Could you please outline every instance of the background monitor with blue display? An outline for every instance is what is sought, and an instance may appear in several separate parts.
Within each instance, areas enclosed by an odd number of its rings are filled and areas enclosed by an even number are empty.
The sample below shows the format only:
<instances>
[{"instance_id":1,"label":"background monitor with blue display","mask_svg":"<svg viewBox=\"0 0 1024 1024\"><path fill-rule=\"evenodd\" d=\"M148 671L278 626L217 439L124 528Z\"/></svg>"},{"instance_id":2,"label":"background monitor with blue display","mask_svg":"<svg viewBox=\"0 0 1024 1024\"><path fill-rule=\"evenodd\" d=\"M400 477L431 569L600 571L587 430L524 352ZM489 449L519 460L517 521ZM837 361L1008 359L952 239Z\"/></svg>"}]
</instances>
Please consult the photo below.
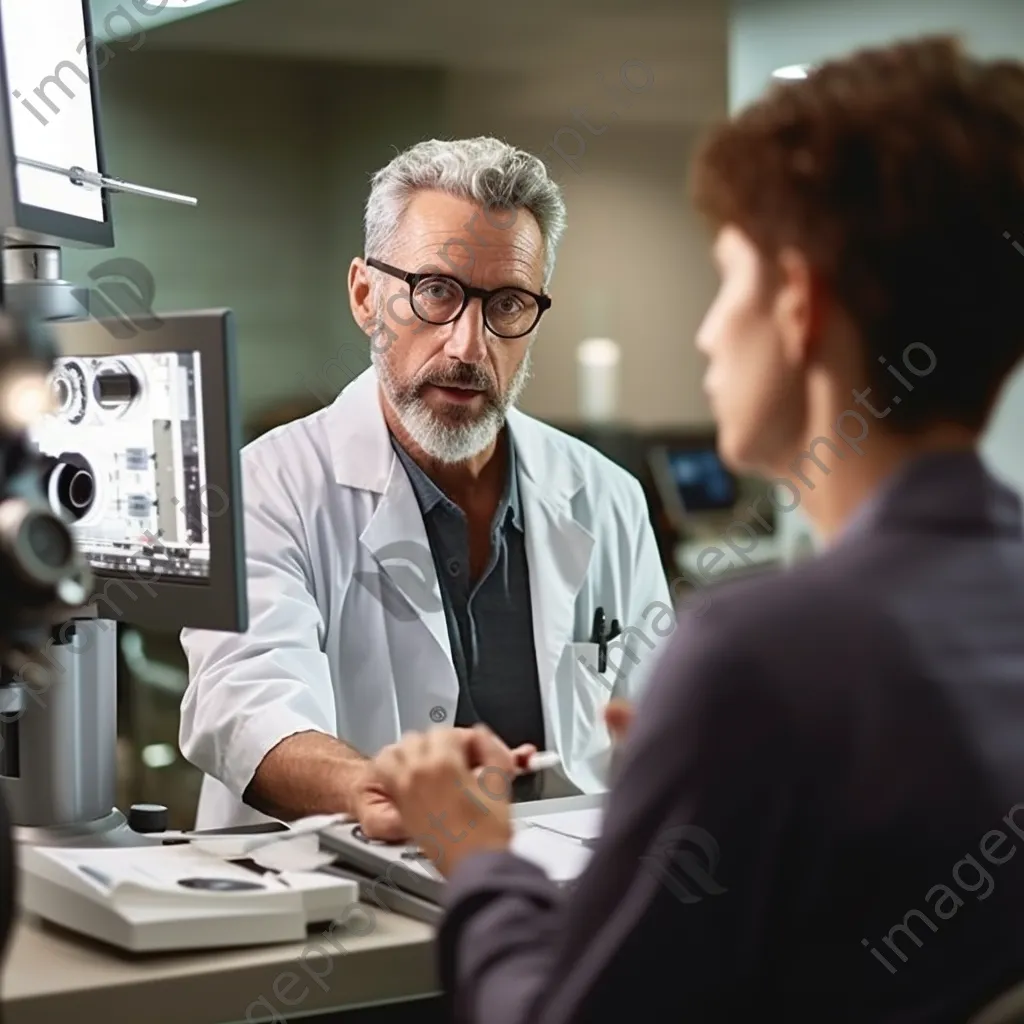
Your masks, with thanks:
<instances>
[{"instance_id":1,"label":"background monitor with blue display","mask_svg":"<svg viewBox=\"0 0 1024 1024\"><path fill-rule=\"evenodd\" d=\"M678 528L685 528L687 521L698 515L729 512L735 508L738 498L738 484L736 476L726 467L713 447L673 447L657 446L649 452L649 464L664 510Z\"/></svg>"}]
</instances>

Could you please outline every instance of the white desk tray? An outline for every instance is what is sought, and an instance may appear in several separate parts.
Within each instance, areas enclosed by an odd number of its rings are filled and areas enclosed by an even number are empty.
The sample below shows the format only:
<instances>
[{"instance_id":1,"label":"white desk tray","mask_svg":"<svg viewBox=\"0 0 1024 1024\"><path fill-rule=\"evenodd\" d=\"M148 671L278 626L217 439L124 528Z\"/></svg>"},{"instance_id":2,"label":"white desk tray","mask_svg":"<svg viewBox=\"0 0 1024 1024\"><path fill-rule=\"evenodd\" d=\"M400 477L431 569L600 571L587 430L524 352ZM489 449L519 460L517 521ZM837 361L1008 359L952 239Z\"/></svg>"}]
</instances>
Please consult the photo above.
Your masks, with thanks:
<instances>
[{"instance_id":1,"label":"white desk tray","mask_svg":"<svg viewBox=\"0 0 1024 1024\"><path fill-rule=\"evenodd\" d=\"M85 849L24 846L21 850L21 902L25 910L51 922L130 951L142 952L213 948L305 941L309 925L336 919L360 897L357 882L316 871L259 872L188 845Z\"/></svg>"}]
</instances>

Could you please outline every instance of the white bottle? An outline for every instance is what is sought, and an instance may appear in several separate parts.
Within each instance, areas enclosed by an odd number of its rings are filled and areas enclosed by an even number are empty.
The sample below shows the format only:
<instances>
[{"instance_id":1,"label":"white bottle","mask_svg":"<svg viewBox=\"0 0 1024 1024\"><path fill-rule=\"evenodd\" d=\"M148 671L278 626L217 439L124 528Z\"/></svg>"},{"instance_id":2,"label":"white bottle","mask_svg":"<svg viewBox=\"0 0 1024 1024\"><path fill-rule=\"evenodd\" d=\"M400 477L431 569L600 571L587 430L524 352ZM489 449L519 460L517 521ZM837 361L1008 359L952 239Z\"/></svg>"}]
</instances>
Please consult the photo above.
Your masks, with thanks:
<instances>
[{"instance_id":1,"label":"white bottle","mask_svg":"<svg viewBox=\"0 0 1024 1024\"><path fill-rule=\"evenodd\" d=\"M615 341L607 338L591 338L581 342L577 348L577 380L578 414L583 423L611 423L616 419L619 395L619 370L621 362L621 348Z\"/></svg>"}]
</instances>

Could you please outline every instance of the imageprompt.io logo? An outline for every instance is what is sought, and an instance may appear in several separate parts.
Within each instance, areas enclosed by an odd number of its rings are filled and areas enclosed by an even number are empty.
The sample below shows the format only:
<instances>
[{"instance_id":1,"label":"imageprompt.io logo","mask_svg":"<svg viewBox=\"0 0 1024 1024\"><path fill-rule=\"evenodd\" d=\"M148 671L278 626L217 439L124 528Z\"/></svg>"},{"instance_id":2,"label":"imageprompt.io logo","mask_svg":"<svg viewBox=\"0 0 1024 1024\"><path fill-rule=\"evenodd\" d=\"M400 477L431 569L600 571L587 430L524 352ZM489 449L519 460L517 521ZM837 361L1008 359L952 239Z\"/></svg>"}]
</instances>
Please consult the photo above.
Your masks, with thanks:
<instances>
[{"instance_id":1,"label":"imageprompt.io logo","mask_svg":"<svg viewBox=\"0 0 1024 1024\"><path fill-rule=\"evenodd\" d=\"M72 295L86 313L103 324L111 335L120 340L133 338L143 331L155 330L164 323L153 311L156 290L153 275L145 265L134 259L118 257L106 261L92 268L88 274L94 285L73 289Z\"/></svg>"},{"instance_id":2,"label":"imageprompt.io logo","mask_svg":"<svg viewBox=\"0 0 1024 1024\"><path fill-rule=\"evenodd\" d=\"M356 581L372 594L387 612L399 622L413 622L423 614L443 611L443 603L434 589L436 574L433 557L429 549L414 541L398 541L378 549L376 555L382 567L381 571L358 571L353 574Z\"/></svg>"},{"instance_id":3,"label":"imageprompt.io logo","mask_svg":"<svg viewBox=\"0 0 1024 1024\"><path fill-rule=\"evenodd\" d=\"M641 857L642 865L682 903L691 904L702 901L705 897L723 894L729 890L717 882L714 876L720 859L719 843L705 830L693 825L680 825L666 830L660 834L650 852Z\"/></svg>"}]
</instances>

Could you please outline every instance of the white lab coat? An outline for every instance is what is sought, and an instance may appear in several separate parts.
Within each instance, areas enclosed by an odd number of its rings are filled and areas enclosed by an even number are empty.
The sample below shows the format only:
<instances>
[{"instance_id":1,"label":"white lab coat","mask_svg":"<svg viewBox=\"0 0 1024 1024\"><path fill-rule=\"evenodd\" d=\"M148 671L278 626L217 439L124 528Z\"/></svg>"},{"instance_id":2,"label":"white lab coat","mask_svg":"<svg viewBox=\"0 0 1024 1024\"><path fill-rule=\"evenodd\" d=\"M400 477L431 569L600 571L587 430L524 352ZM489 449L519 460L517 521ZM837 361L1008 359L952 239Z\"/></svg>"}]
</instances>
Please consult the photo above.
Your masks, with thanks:
<instances>
[{"instance_id":1,"label":"white lab coat","mask_svg":"<svg viewBox=\"0 0 1024 1024\"><path fill-rule=\"evenodd\" d=\"M423 519L408 476L393 451L380 406L376 374L371 368L347 386L330 406L258 438L242 452L250 625L245 634L190 630L181 633L191 678L181 707L180 744L186 758L205 772L196 827L219 827L267 820L239 799L266 753L288 736L312 729L335 735L370 756L406 732L454 723L459 688L433 564L426 585L434 597L406 602L410 569L387 549L410 540L429 550ZM585 793L604 789L611 742L601 713L612 693L632 700L651 666L659 634L651 624L672 606L642 490L636 479L590 447L514 409L507 420L517 451L529 572L535 645L548 745L560 755L566 777ZM579 656L596 666L596 647L588 642L597 606L629 627L625 649L613 652L603 679L579 663Z\"/></svg>"}]
</instances>

